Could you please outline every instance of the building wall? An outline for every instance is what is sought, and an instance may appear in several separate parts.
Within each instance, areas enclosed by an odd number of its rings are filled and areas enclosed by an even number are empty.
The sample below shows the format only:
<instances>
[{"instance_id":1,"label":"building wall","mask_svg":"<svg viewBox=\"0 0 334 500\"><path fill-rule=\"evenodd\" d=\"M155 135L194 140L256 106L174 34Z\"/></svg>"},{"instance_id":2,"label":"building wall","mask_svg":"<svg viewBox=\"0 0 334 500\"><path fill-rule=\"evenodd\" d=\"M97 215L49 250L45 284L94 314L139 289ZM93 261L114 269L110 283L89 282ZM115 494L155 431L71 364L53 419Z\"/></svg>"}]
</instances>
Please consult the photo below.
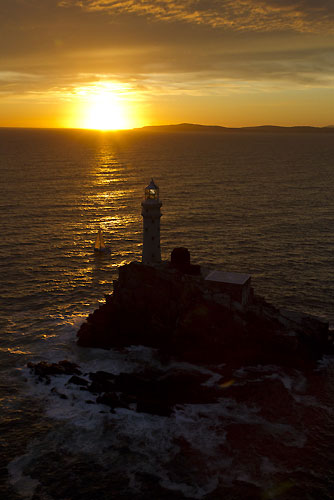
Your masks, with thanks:
<instances>
[{"instance_id":1,"label":"building wall","mask_svg":"<svg viewBox=\"0 0 334 500\"><path fill-rule=\"evenodd\" d=\"M244 284L238 284L219 282L212 281L206 280L207 287L213 291L213 295L219 293L219 292L230 297L232 301L238 302L243 306L247 306L251 299L251 287L250 285L251 281L250 279Z\"/></svg>"}]
</instances>

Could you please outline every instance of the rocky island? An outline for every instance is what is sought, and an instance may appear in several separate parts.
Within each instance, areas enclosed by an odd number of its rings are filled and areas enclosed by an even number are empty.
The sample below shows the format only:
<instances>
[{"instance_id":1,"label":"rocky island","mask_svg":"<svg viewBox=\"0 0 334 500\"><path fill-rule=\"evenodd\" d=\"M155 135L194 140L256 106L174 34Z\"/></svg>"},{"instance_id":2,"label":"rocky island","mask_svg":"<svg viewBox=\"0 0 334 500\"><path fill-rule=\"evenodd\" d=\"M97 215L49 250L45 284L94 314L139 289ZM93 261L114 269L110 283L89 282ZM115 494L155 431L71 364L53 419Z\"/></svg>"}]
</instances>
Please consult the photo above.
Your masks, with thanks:
<instances>
[{"instance_id":1,"label":"rocky island","mask_svg":"<svg viewBox=\"0 0 334 500\"><path fill-rule=\"evenodd\" d=\"M145 198L142 204L143 226L143 241L142 262L132 262L120 267L118 279L114 281L113 293L106 296L104 304L90 314L77 333L77 345L86 348L98 348L125 351L133 346L144 346L153 349L155 361L146 364L140 372L114 374L111 366L109 372L82 373L80 367L65 360L59 363L40 363L28 365L38 379L48 383L51 375L67 374L69 385L77 385L95 396L95 400L88 399L87 403L107 404L111 409L124 408L161 415L170 415L176 404L203 403L217 400L223 390L232 385L236 373L246 367L279 367L289 370L313 370L317 361L324 354L333 352L327 323L315 317L276 308L254 292L250 275L213 269L191 263L189 250L180 246L172 251L170 261L161 261L160 236L161 203L158 188L152 179L145 189ZM210 370L215 372L215 383L208 383ZM180 368L180 363L186 363L186 368ZM233 392L239 389L234 385Z\"/></svg>"},{"instance_id":2,"label":"rocky island","mask_svg":"<svg viewBox=\"0 0 334 500\"><path fill-rule=\"evenodd\" d=\"M147 345L157 349L162 357L173 358L200 364L224 364L234 368L247 365L266 364L278 364L282 366L300 367L311 364L323 354L330 352L331 348L327 323L307 315L278 309L256 294L250 284L250 276L233 273L222 273L191 264L188 249L178 248L172 252L171 261L147 265L135 261L119 268L119 278L114 282L114 293L106 297L106 302L90 315L78 331L78 344L85 347L118 348L133 345Z\"/></svg>"},{"instance_id":3,"label":"rocky island","mask_svg":"<svg viewBox=\"0 0 334 500\"><path fill-rule=\"evenodd\" d=\"M324 353L330 351L330 340L328 334L328 324L316 318L305 315L279 310L254 293L250 275L213 269L191 264L189 249L181 247L173 249L170 261L161 262L160 235L161 201L159 197L159 189L152 178L150 183L145 189L145 197L142 203L143 233L142 262L133 262L119 268L119 278L115 280L113 293L106 297L106 302L89 316L78 332L78 345L86 347L114 348L135 345L144 345L156 348L162 357L204 364L224 364L233 368L257 364L275 364L297 367L316 360Z\"/></svg>"},{"instance_id":4,"label":"rocky island","mask_svg":"<svg viewBox=\"0 0 334 500\"><path fill-rule=\"evenodd\" d=\"M28 365L39 381L49 384L53 375L68 375L67 385L76 385L87 392L87 404L97 403L108 406L112 412L120 408L169 417L177 404L200 404L215 403L226 389L235 398L246 401L251 396L235 383L235 373L248 367L272 366L271 370L301 370L305 373L314 370L317 361L323 354L332 352L327 323L313 317L298 313L279 310L254 293L249 275L222 272L191 264L189 251L184 248L175 248L169 261L149 265L135 262L119 267L119 277L114 283L114 291L97 310L90 314L77 333L77 344L81 347L123 350L135 345L153 348L156 361L145 365L139 372L114 374L113 370L83 373L79 366L66 360L56 363L42 362ZM265 411L281 411L280 404L287 399L279 385L272 380L272 392L275 396ZM216 373L217 380L212 384L210 375L211 370ZM62 392L56 392L60 398L68 397ZM260 394L252 394L253 403Z\"/></svg>"},{"instance_id":5,"label":"rocky island","mask_svg":"<svg viewBox=\"0 0 334 500\"><path fill-rule=\"evenodd\" d=\"M317 360L324 354L333 352L327 323L307 315L278 309L256 294L251 286L250 276L236 273L223 273L190 263L190 254L186 248L175 248L169 261L147 265L138 261L119 267L119 277L114 283L114 291L97 310L90 314L77 333L77 344L85 348L95 348L125 350L135 345L152 347L155 352L155 361L146 364L139 372L114 374L111 366L109 371L82 373L79 366L67 362L30 364L30 368L40 380L49 383L50 376L61 374L72 375L67 384L80 386L90 396L86 402L107 405L112 412L120 408L163 416L170 416L177 404L204 404L217 402L225 391L238 400L255 403L259 397L262 405L264 395L253 390L249 393L235 382L235 375L246 367L261 371L261 366L275 373L283 369L287 373L295 373L300 370L306 374L314 372ZM272 398L263 405L266 412L281 413L283 400L287 409L292 405L279 381L271 380ZM217 380L210 382L210 371L215 372ZM67 397L60 392L59 397Z\"/></svg>"}]
</instances>

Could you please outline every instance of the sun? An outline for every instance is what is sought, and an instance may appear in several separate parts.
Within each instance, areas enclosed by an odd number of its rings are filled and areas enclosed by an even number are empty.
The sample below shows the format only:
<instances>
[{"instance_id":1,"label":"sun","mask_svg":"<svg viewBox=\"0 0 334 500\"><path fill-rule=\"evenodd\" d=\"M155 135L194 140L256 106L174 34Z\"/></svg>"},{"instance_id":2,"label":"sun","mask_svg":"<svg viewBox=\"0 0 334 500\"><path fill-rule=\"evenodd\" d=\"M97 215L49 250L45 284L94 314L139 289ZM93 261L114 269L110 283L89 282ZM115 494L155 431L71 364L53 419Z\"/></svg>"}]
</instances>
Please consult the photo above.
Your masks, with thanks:
<instances>
[{"instance_id":1,"label":"sun","mask_svg":"<svg viewBox=\"0 0 334 500\"><path fill-rule=\"evenodd\" d=\"M131 124L128 115L126 107L120 97L107 90L104 90L90 96L87 105L84 115L83 123L83 127L88 129L109 130L117 130L131 128Z\"/></svg>"},{"instance_id":2,"label":"sun","mask_svg":"<svg viewBox=\"0 0 334 500\"><path fill-rule=\"evenodd\" d=\"M104 81L92 82L86 85L74 88L69 97L71 101L70 111L67 118L64 121L67 127L76 128L92 129L104 131L108 131L130 129L143 126L145 123L142 104L143 100L141 95L130 85L122 82Z\"/></svg>"}]
</instances>

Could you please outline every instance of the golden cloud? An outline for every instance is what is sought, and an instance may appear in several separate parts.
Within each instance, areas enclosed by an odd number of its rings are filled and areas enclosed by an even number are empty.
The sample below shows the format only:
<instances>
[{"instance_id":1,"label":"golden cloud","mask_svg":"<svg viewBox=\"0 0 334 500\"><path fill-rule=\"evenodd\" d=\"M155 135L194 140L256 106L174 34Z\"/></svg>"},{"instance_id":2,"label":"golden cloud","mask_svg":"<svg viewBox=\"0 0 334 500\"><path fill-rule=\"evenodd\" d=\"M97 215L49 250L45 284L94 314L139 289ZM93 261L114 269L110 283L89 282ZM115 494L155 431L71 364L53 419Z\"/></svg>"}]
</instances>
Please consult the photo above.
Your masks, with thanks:
<instances>
[{"instance_id":1,"label":"golden cloud","mask_svg":"<svg viewBox=\"0 0 334 500\"><path fill-rule=\"evenodd\" d=\"M99 11L111 14L122 14L126 13L149 17L154 20L165 21L177 21L237 31L258 31L262 32L275 31L290 31L316 33L321 32L334 33L334 5L330 5L326 0L196 0L71 0L61 0L58 5L63 6L78 6L89 11Z\"/></svg>"}]
</instances>

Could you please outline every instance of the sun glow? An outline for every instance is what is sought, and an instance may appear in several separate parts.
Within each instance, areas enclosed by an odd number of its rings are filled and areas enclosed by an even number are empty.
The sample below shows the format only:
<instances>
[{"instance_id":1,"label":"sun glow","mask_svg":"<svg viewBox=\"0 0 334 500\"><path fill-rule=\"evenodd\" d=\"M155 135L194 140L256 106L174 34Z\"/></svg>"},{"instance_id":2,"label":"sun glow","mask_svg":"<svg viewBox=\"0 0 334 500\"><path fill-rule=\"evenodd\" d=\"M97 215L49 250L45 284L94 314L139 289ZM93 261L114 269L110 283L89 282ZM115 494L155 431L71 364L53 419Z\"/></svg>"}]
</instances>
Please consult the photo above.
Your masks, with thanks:
<instances>
[{"instance_id":1,"label":"sun glow","mask_svg":"<svg viewBox=\"0 0 334 500\"><path fill-rule=\"evenodd\" d=\"M89 128L103 130L116 130L128 128L131 128L128 120L127 119L126 112L120 100L110 92L105 91L91 97L91 101L87 107L86 116L83 123L84 128Z\"/></svg>"},{"instance_id":2,"label":"sun glow","mask_svg":"<svg viewBox=\"0 0 334 500\"><path fill-rule=\"evenodd\" d=\"M105 130L113 130L130 128L129 123L127 119L126 112L119 99L110 92L105 91L97 95L93 96L92 100L88 107L87 114L84 125L85 128Z\"/></svg>"},{"instance_id":3,"label":"sun glow","mask_svg":"<svg viewBox=\"0 0 334 500\"><path fill-rule=\"evenodd\" d=\"M76 94L81 102L79 115L81 115L79 127L81 128L103 130L117 130L133 128L138 125L138 114L131 90L120 85L108 82L103 84L96 84L89 87L76 89Z\"/></svg>"}]
</instances>

